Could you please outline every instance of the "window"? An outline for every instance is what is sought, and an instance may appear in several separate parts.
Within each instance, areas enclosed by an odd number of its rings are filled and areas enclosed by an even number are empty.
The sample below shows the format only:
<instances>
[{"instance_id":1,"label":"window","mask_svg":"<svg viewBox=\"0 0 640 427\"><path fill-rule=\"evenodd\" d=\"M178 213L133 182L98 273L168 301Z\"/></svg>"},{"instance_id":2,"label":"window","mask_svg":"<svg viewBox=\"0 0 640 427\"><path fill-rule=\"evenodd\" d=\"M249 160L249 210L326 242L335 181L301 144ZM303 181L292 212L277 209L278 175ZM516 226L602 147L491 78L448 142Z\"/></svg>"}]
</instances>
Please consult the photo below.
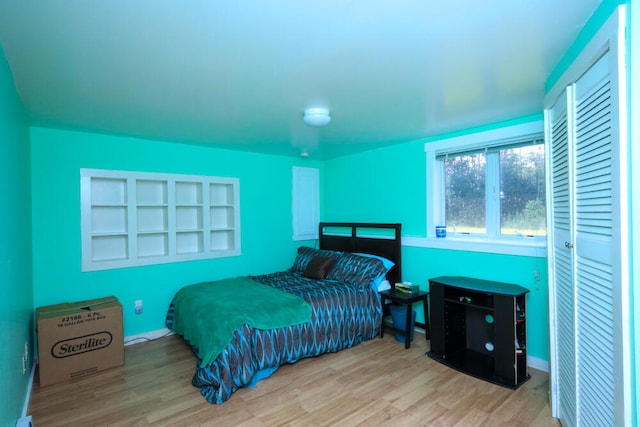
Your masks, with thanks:
<instances>
[{"instance_id":1,"label":"window","mask_svg":"<svg viewBox=\"0 0 640 427\"><path fill-rule=\"evenodd\" d=\"M87 169L81 169L81 203L82 265L83 271L88 271L239 255L240 250L239 195L239 180L234 178Z\"/></svg>"},{"instance_id":2,"label":"window","mask_svg":"<svg viewBox=\"0 0 640 427\"><path fill-rule=\"evenodd\" d=\"M447 239L481 240L493 242L507 241L529 243L544 243L546 232L544 160L544 145L542 121L507 127L495 130L457 137L425 144L427 163L428 237L435 237L435 226L446 225Z\"/></svg>"},{"instance_id":3,"label":"window","mask_svg":"<svg viewBox=\"0 0 640 427\"><path fill-rule=\"evenodd\" d=\"M293 240L310 240L318 238L319 215L320 208L319 195L319 168L300 167L294 166L292 169L292 202L293 224Z\"/></svg>"},{"instance_id":4,"label":"window","mask_svg":"<svg viewBox=\"0 0 640 427\"><path fill-rule=\"evenodd\" d=\"M436 157L442 164L437 166L443 168L444 180L444 198L445 222L448 232L467 234L487 234L491 236L523 235L531 237L545 235L546 222L545 217L544 145L542 140L532 139L515 146L503 147L496 147L477 153L462 153L441 155Z\"/></svg>"}]
</instances>

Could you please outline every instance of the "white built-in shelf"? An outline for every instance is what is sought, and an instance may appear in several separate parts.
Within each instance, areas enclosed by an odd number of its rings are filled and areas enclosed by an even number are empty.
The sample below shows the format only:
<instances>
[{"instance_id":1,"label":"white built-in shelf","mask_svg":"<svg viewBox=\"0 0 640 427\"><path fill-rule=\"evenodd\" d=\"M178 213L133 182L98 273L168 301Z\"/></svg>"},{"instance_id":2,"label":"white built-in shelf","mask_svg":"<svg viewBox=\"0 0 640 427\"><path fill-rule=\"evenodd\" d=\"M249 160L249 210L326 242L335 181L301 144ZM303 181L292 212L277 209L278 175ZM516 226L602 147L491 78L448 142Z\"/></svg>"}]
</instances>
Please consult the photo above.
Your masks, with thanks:
<instances>
[{"instance_id":1,"label":"white built-in shelf","mask_svg":"<svg viewBox=\"0 0 640 427\"><path fill-rule=\"evenodd\" d=\"M240 255L239 205L239 179L233 178L88 169L81 169L82 234L83 250L83 271L97 270L150 264Z\"/></svg>"}]
</instances>

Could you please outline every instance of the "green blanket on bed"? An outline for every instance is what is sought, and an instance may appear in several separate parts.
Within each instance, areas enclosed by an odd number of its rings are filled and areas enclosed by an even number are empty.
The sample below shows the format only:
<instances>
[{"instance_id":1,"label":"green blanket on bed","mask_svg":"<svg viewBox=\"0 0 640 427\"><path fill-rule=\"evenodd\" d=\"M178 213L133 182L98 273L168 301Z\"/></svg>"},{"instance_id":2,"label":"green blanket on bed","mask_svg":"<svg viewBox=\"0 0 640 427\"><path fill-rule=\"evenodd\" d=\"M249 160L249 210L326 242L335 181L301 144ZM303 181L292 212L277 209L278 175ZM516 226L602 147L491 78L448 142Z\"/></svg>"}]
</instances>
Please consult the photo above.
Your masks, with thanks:
<instances>
[{"instance_id":1,"label":"green blanket on bed","mask_svg":"<svg viewBox=\"0 0 640 427\"><path fill-rule=\"evenodd\" d=\"M174 318L172 328L174 332L181 335L197 348L202 367L212 362L232 339L234 331L246 324L258 329L275 329L306 322L311 319L311 306L301 298L269 286L258 283L246 277L237 278L208 282L187 286L178 291L174 300Z\"/></svg>"}]
</instances>

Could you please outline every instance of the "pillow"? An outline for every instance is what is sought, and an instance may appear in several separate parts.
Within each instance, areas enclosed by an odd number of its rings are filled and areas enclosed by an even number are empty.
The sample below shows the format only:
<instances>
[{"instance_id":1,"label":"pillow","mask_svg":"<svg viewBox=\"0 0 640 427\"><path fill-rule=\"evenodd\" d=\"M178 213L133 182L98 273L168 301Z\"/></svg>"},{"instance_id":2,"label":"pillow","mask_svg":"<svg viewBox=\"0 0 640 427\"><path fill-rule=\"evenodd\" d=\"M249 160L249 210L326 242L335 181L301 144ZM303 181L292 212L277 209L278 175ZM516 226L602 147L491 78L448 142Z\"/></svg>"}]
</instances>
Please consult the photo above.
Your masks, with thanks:
<instances>
[{"instance_id":1,"label":"pillow","mask_svg":"<svg viewBox=\"0 0 640 427\"><path fill-rule=\"evenodd\" d=\"M316 256L321 256L337 258L340 254L340 252L329 250L321 250L305 246L303 246L298 248L298 253L291 269L300 273L304 272L312 258Z\"/></svg>"},{"instance_id":2,"label":"pillow","mask_svg":"<svg viewBox=\"0 0 640 427\"><path fill-rule=\"evenodd\" d=\"M303 276L314 279L325 279L328 273L335 262L336 258L335 257L315 256L311 260L303 272Z\"/></svg>"},{"instance_id":3,"label":"pillow","mask_svg":"<svg viewBox=\"0 0 640 427\"><path fill-rule=\"evenodd\" d=\"M376 258L359 256L351 253L344 253L338 259L328 274L326 278L330 280L336 280L352 284L363 290L371 286L374 281L386 274L387 270L382 261Z\"/></svg>"},{"instance_id":4,"label":"pillow","mask_svg":"<svg viewBox=\"0 0 640 427\"><path fill-rule=\"evenodd\" d=\"M386 258L379 256L371 254L361 253L353 253L356 255L364 257L368 257L378 259L382 262L386 269L385 273L372 281L371 285L374 290L379 290L380 286L382 282L386 278L386 274L395 264L394 262Z\"/></svg>"},{"instance_id":5,"label":"pillow","mask_svg":"<svg viewBox=\"0 0 640 427\"><path fill-rule=\"evenodd\" d=\"M354 253L354 255L358 255L358 256L374 258L379 259L387 269L387 271L391 269L395 264L394 262L384 257L371 254L363 253Z\"/></svg>"}]
</instances>

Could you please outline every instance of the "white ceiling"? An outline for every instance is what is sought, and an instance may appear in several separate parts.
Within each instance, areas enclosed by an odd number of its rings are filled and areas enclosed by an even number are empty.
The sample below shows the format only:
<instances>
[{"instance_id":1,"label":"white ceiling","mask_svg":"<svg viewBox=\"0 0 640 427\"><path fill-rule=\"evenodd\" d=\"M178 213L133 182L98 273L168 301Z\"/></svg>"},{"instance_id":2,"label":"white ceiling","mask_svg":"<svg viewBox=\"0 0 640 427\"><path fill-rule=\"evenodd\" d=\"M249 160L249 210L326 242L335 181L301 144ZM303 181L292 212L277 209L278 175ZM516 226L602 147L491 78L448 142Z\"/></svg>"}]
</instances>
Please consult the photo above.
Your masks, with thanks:
<instances>
[{"instance_id":1,"label":"white ceiling","mask_svg":"<svg viewBox=\"0 0 640 427\"><path fill-rule=\"evenodd\" d=\"M545 80L599 4L601 0L367 0L287 0L1 0L0 5L0 39L18 90L33 125L182 142L275 154L297 156L306 149L313 158L329 158L456 130L542 112ZM302 111L309 106L326 106L331 110L332 122L324 128L313 128L302 123Z\"/></svg>"}]
</instances>

